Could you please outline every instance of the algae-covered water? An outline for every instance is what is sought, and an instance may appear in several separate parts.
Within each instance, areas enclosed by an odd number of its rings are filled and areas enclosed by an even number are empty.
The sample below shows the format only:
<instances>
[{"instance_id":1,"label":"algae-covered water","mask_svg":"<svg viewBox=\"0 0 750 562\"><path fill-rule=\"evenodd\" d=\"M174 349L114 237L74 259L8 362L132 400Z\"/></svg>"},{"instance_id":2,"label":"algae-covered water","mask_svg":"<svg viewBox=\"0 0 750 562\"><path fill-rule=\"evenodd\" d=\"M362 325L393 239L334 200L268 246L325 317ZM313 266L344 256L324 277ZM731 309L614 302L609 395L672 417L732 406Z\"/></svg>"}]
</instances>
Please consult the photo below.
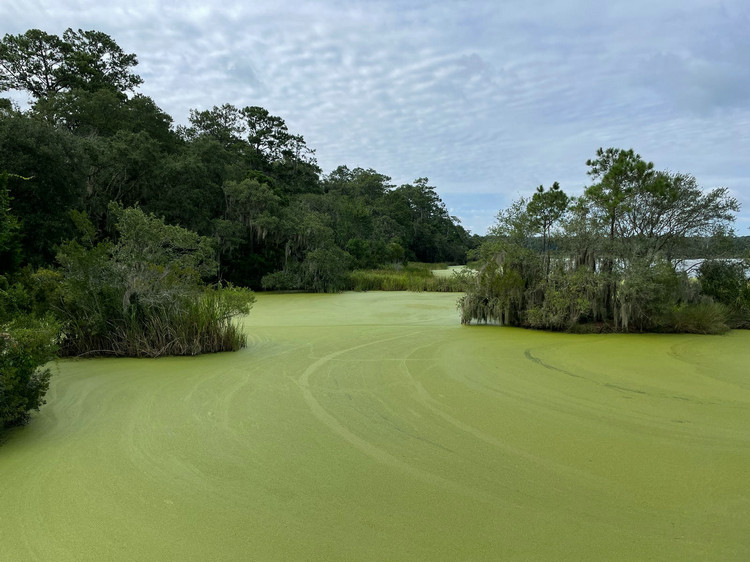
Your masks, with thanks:
<instances>
[{"instance_id":1,"label":"algae-covered water","mask_svg":"<svg viewBox=\"0 0 750 562\"><path fill-rule=\"evenodd\" d=\"M0 447L0 560L749 560L750 546L750 331L734 332L724 336L664 335L564 335L505 328L459 325L454 294L372 293L329 295L261 295L246 322L250 345L240 353L152 360L97 359L59 362L46 405L27 427L13 432Z\"/></svg>"}]
</instances>

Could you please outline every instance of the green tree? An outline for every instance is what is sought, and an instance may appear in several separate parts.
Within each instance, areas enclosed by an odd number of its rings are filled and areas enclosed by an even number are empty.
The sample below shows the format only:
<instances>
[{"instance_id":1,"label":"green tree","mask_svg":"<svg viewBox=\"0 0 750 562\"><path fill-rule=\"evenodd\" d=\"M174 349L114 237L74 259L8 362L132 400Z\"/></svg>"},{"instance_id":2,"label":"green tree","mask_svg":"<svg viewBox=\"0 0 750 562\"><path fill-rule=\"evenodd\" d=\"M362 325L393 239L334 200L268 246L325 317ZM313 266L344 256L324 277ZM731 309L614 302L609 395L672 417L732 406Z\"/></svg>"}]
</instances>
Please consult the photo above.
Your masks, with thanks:
<instances>
[{"instance_id":1,"label":"green tree","mask_svg":"<svg viewBox=\"0 0 750 562\"><path fill-rule=\"evenodd\" d=\"M551 188L545 191L543 186L539 186L529 202L527 204L526 210L530 217L531 222L534 228L541 230L543 238L542 252L545 254L545 273L548 277L550 266L550 241L553 227L562 217L566 211L569 199L567 195L561 190L558 182L554 182Z\"/></svg>"},{"instance_id":2,"label":"green tree","mask_svg":"<svg viewBox=\"0 0 750 562\"><path fill-rule=\"evenodd\" d=\"M26 91L36 100L44 100L64 91L77 90L94 91L107 88L122 95L127 91L133 91L143 80L131 72L131 68L138 64L135 54L126 54L108 34L96 31L73 30L69 28L64 33L62 38L36 29L17 35L6 34L0 42L0 92L11 89Z\"/></svg>"},{"instance_id":3,"label":"green tree","mask_svg":"<svg viewBox=\"0 0 750 562\"><path fill-rule=\"evenodd\" d=\"M24 181L9 177L9 187L13 202L13 212L20 223L20 239L24 264L40 265L52 263L57 245L74 234L68 215L70 209L81 208L86 192L86 165L87 159L81 140L68 132L59 129L29 115L14 113L6 116L0 116L0 170L7 170L29 179Z\"/></svg>"},{"instance_id":4,"label":"green tree","mask_svg":"<svg viewBox=\"0 0 750 562\"><path fill-rule=\"evenodd\" d=\"M746 273L748 262L721 260L704 260L698 268L698 279L702 294L712 298L716 302L728 307L730 327L737 328L750 328L750 280Z\"/></svg>"},{"instance_id":5,"label":"green tree","mask_svg":"<svg viewBox=\"0 0 750 562\"><path fill-rule=\"evenodd\" d=\"M130 70L138 64L136 55L125 53L110 36L102 32L93 30L84 31L68 28L63 34L64 71L61 77L64 87L73 90L95 91L106 89L120 93L134 90L144 81L137 75Z\"/></svg>"},{"instance_id":6,"label":"green tree","mask_svg":"<svg viewBox=\"0 0 750 562\"><path fill-rule=\"evenodd\" d=\"M199 137L205 137L213 139L226 149L242 146L245 142L243 138L247 131L247 126L244 120L243 112L232 104L225 104L221 106L215 106L209 110L191 110L189 119L191 125L182 132L189 141Z\"/></svg>"},{"instance_id":7,"label":"green tree","mask_svg":"<svg viewBox=\"0 0 750 562\"><path fill-rule=\"evenodd\" d=\"M622 212L622 225L619 230L632 247L628 253L641 257L646 256L652 259L659 257L671 260L690 237L709 238L730 232L729 226L734 220L735 213L739 211L739 203L731 196L726 188L717 188L705 191L699 187L695 178L689 174L665 172L655 172L650 178L630 193Z\"/></svg>"},{"instance_id":8,"label":"green tree","mask_svg":"<svg viewBox=\"0 0 750 562\"><path fill-rule=\"evenodd\" d=\"M21 262L20 225L17 219L11 209L11 200L8 182L10 175L5 170L0 173L0 275L6 275L11 274L17 270Z\"/></svg>"},{"instance_id":9,"label":"green tree","mask_svg":"<svg viewBox=\"0 0 750 562\"><path fill-rule=\"evenodd\" d=\"M38 100L57 93L64 88L64 74L65 56L62 39L57 36L49 34L37 29L31 29L23 34L15 35L6 34L0 42L0 91L15 90L22 90L26 91Z\"/></svg>"}]
</instances>

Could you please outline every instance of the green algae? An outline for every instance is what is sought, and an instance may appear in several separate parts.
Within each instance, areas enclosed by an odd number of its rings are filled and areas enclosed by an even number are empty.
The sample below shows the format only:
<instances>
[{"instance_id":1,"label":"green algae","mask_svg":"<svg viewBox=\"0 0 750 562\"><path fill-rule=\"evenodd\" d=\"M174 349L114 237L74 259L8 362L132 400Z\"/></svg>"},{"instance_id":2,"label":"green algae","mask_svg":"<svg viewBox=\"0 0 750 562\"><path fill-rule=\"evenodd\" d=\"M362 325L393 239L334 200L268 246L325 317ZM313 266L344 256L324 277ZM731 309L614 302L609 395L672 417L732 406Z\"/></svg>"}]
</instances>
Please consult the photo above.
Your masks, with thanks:
<instances>
[{"instance_id":1,"label":"green algae","mask_svg":"<svg viewBox=\"0 0 750 562\"><path fill-rule=\"evenodd\" d=\"M13 432L0 448L2 560L345 560L568 559L743 560L750 557L750 482L747 478L750 455L750 332L732 332L724 336L664 335L570 335L458 324L454 294L372 293L329 295L261 295L245 323L250 345L240 352L190 358L61 360L45 405L28 427Z\"/></svg>"}]
</instances>

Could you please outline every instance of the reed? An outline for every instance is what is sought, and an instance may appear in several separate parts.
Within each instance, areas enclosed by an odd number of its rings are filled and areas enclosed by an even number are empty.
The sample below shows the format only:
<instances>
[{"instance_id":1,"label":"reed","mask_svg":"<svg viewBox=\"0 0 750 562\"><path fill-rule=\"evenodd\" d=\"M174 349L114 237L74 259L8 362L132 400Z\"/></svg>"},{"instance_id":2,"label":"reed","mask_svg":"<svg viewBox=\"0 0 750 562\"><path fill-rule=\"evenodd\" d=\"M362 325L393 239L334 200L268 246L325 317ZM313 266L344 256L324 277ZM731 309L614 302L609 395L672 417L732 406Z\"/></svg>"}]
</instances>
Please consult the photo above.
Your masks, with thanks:
<instances>
[{"instance_id":1,"label":"reed","mask_svg":"<svg viewBox=\"0 0 750 562\"><path fill-rule=\"evenodd\" d=\"M460 292L464 290L464 280L458 275L438 277L432 274L431 269L437 269L436 264L411 264L398 269L394 267L368 270L356 270L350 273L346 289L356 291L403 291L426 292Z\"/></svg>"},{"instance_id":2,"label":"reed","mask_svg":"<svg viewBox=\"0 0 750 562\"><path fill-rule=\"evenodd\" d=\"M61 354L71 356L83 356L102 355L140 357L157 357L169 355L193 355L226 351L235 351L245 346L247 340L234 319L239 315L248 313L255 298L250 290L235 288L208 288L197 294L179 298L167 305L153 306L132 306L128 314L112 314L106 319L98 315L82 316L71 310L65 310L68 321L64 323ZM108 307L110 311L118 310L113 307Z\"/></svg>"}]
</instances>

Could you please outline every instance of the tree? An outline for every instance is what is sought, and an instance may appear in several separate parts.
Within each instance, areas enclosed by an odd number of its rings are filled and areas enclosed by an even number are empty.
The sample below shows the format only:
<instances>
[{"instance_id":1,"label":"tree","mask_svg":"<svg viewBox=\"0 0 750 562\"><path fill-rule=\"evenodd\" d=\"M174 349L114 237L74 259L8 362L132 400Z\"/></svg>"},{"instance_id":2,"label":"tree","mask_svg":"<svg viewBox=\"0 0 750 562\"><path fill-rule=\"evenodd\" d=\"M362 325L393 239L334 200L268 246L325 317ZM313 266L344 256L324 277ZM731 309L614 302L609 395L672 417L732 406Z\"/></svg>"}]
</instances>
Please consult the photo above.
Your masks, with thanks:
<instances>
[{"instance_id":1,"label":"tree","mask_svg":"<svg viewBox=\"0 0 750 562\"><path fill-rule=\"evenodd\" d=\"M750 326L750 281L746 273L748 262L721 260L704 260L698 270L698 279L702 293L716 302L728 307L730 314L730 325L734 328L746 328Z\"/></svg>"},{"instance_id":2,"label":"tree","mask_svg":"<svg viewBox=\"0 0 750 562\"><path fill-rule=\"evenodd\" d=\"M633 242L629 255L649 256L653 259L657 256L672 259L680 245L684 245L689 237L707 238L728 232L735 213L739 211L739 203L731 196L726 188L718 188L707 191L701 189L692 175L680 173L656 172L629 194L620 218L622 225L619 229L627 242Z\"/></svg>"},{"instance_id":3,"label":"tree","mask_svg":"<svg viewBox=\"0 0 750 562\"><path fill-rule=\"evenodd\" d=\"M11 89L27 91L37 101L47 99L63 91L82 90L91 92L106 88L121 95L128 91L133 91L143 80L131 72L131 68L138 64L135 54L126 54L107 34L96 31L74 31L68 28L61 38L34 28L20 35L6 34L0 42L0 92Z\"/></svg>"},{"instance_id":4,"label":"tree","mask_svg":"<svg viewBox=\"0 0 750 562\"><path fill-rule=\"evenodd\" d=\"M0 118L0 169L29 179L25 182L10 176L9 181L10 193L13 199L13 213L20 223L20 236L23 263L37 266L52 263L55 252L54 247L74 234L68 215L70 209L81 209L86 191L86 157L81 140L69 133L28 115L15 113Z\"/></svg>"},{"instance_id":5,"label":"tree","mask_svg":"<svg viewBox=\"0 0 750 562\"><path fill-rule=\"evenodd\" d=\"M467 233L457 223L455 218L450 216L443 202L438 195L434 187L428 184L428 178L419 178L411 184L404 184L389 192L387 205L391 208L390 214L402 226L405 245L410 254L410 259L433 263L442 261L463 262L465 258Z\"/></svg>"},{"instance_id":6,"label":"tree","mask_svg":"<svg viewBox=\"0 0 750 562\"><path fill-rule=\"evenodd\" d=\"M550 240L552 228L561 218L566 210L568 202L568 196L561 190L558 182L554 182L551 188L546 191L542 185L538 187L536 192L528 203L526 209L534 228L541 230L543 237L542 251L545 255L545 268L546 276L549 276L550 260L549 252L550 250Z\"/></svg>"},{"instance_id":7,"label":"tree","mask_svg":"<svg viewBox=\"0 0 750 562\"><path fill-rule=\"evenodd\" d=\"M17 35L6 34L0 44L0 92L12 89L26 91L38 100L50 96L64 89L64 77L65 54L62 40L57 36L49 34L37 29L32 29L23 34Z\"/></svg>"},{"instance_id":8,"label":"tree","mask_svg":"<svg viewBox=\"0 0 750 562\"><path fill-rule=\"evenodd\" d=\"M28 420L30 411L39 409L45 402L44 397L49 386L50 370L42 367L56 355L57 326L49 318L40 320L24 312L28 293L23 286L16 284L9 286L8 277L15 273L20 261L20 245L18 241L19 224L11 211L8 184L9 174L4 171L0 173L0 429L23 424Z\"/></svg>"},{"instance_id":9,"label":"tree","mask_svg":"<svg viewBox=\"0 0 750 562\"><path fill-rule=\"evenodd\" d=\"M11 201L10 192L8 186L8 180L10 176L5 170L0 173L0 275L4 276L12 273L20 266L21 260L20 229L20 224L11 209Z\"/></svg>"},{"instance_id":10,"label":"tree","mask_svg":"<svg viewBox=\"0 0 750 562\"><path fill-rule=\"evenodd\" d=\"M215 106L211 109L202 111L191 110L189 119L191 126L183 131L185 135L190 140L200 137L208 137L215 140L226 149L242 144L247 127L244 121L243 112L232 104L225 104L221 106Z\"/></svg>"},{"instance_id":11,"label":"tree","mask_svg":"<svg viewBox=\"0 0 750 562\"><path fill-rule=\"evenodd\" d=\"M32 410L38 410L45 402L44 397L49 387L51 371L43 366L55 357L56 349L57 326L49 321L31 321L27 319L0 326L0 429L6 428L26 423Z\"/></svg>"},{"instance_id":12,"label":"tree","mask_svg":"<svg viewBox=\"0 0 750 562\"><path fill-rule=\"evenodd\" d=\"M123 94L128 91L133 91L144 81L137 75L130 70L138 64L136 55L125 53L109 35L95 30L84 31L80 29L76 31L69 28L63 34L64 71L61 77L63 87L72 90L78 89L91 92L105 89Z\"/></svg>"}]
</instances>

